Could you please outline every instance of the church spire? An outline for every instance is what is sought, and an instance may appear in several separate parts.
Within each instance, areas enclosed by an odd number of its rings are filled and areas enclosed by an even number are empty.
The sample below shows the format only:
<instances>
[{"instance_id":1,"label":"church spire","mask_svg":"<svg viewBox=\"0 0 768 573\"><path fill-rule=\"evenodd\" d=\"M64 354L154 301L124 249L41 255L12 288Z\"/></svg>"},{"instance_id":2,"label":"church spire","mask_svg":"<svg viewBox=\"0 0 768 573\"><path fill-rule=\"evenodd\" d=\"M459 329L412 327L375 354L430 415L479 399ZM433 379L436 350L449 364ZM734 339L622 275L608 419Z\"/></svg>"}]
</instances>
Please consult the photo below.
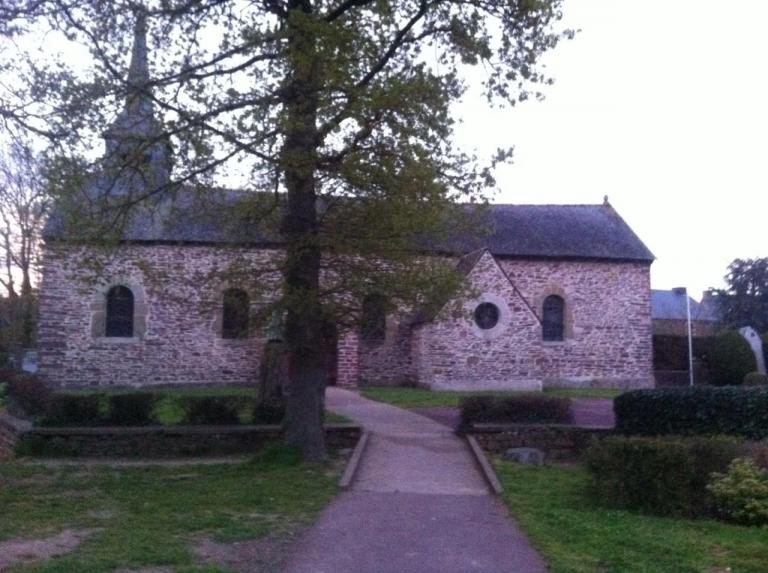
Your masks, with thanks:
<instances>
[{"instance_id":1,"label":"church spire","mask_svg":"<svg viewBox=\"0 0 768 573\"><path fill-rule=\"evenodd\" d=\"M169 180L172 160L169 141L163 133L162 123L156 118L150 85L147 11L142 7L136 7L134 11L134 19L133 41L130 62L125 84L126 97L124 106L112 124L105 132L106 150L105 162L107 167L111 167L116 177L113 187L122 191L129 187L162 186Z\"/></svg>"},{"instance_id":2,"label":"church spire","mask_svg":"<svg viewBox=\"0 0 768 573\"><path fill-rule=\"evenodd\" d=\"M126 110L129 115L140 115L147 112L152 113L152 107L147 92L149 81L149 73L147 39L147 26L146 13L143 8L137 8L135 12L135 18L133 44L130 64L127 77L128 94L126 104Z\"/></svg>"}]
</instances>

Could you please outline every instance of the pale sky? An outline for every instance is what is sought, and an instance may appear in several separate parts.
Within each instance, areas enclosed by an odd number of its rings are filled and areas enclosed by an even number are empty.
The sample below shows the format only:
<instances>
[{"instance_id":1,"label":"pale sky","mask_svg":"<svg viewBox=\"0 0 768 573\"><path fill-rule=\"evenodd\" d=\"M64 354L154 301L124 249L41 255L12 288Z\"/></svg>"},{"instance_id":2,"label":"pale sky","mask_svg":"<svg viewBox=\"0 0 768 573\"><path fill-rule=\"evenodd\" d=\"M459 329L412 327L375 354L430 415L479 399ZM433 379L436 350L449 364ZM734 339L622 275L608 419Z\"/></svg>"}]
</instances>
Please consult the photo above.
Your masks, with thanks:
<instances>
[{"instance_id":1,"label":"pale sky","mask_svg":"<svg viewBox=\"0 0 768 573\"><path fill-rule=\"evenodd\" d=\"M564 0L565 26L581 30L573 41L565 41L544 59L556 85L545 87L546 99L542 102L531 100L508 110L488 109L484 100L470 93L455 111L463 123L456 132L464 147L488 158L497 147L515 145L514 164L497 169L497 179L501 192L492 200L510 203L601 203L604 195L657 257L652 267L653 288L688 286L695 299L709 286L720 287L729 262L735 258L768 256L766 221L768 214L765 156L768 130L768 32L768 2L759 0ZM52 49L50 38L39 46L44 53Z\"/></svg>"},{"instance_id":2,"label":"pale sky","mask_svg":"<svg viewBox=\"0 0 768 573\"><path fill-rule=\"evenodd\" d=\"M766 161L768 126L768 32L768 3L761 0L716 1L702 0L564 0L565 25L582 30L574 40L564 42L545 60L556 85L547 88L545 102L531 101L500 113L470 100L456 109L465 122L458 132L463 141L486 155L499 146L515 144L515 163L496 172L501 192L493 201L514 203L601 203L604 195L657 257L652 267L652 288L687 286L696 300L707 286L722 287L727 265L734 258L768 256L768 207Z\"/></svg>"}]
</instances>

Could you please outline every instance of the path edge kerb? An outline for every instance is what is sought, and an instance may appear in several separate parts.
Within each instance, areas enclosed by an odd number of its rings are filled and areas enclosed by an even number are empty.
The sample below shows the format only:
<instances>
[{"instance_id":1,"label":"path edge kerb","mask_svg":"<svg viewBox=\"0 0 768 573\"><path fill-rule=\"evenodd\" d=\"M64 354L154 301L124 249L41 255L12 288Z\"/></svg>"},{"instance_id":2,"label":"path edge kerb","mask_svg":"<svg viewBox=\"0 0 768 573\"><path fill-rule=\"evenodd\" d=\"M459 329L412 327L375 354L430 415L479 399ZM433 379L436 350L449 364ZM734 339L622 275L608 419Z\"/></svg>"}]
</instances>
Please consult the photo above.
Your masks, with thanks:
<instances>
[{"instance_id":1,"label":"path edge kerb","mask_svg":"<svg viewBox=\"0 0 768 573\"><path fill-rule=\"evenodd\" d=\"M492 493L497 496L503 494L503 488L493 468L482 449L474 437L466 434L465 438L474 459Z\"/></svg>"},{"instance_id":2,"label":"path edge kerb","mask_svg":"<svg viewBox=\"0 0 768 573\"><path fill-rule=\"evenodd\" d=\"M351 485L355 477L367 445L369 440L370 432L364 429L354 449L351 457L339 482L340 489L348 489Z\"/></svg>"}]
</instances>

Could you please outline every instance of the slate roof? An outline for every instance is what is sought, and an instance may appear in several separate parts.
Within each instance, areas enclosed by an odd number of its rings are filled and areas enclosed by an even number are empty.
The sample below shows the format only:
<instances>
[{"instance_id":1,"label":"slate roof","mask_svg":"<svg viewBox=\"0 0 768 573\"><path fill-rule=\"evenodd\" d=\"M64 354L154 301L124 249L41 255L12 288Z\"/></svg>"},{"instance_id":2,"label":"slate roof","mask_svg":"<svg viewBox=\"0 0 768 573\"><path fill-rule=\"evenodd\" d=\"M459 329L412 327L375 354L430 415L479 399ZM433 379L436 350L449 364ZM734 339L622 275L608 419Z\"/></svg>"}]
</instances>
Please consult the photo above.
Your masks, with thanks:
<instances>
[{"instance_id":1,"label":"slate roof","mask_svg":"<svg viewBox=\"0 0 768 573\"><path fill-rule=\"evenodd\" d=\"M478 226L490 232L480 237L458 236L437 242L425 240L421 250L463 254L486 248L495 256L509 257L610 260L652 262L655 257L612 207L605 203L597 205L525 205L493 204L477 215ZM237 202L238 192L222 191L213 199L194 198L191 194L181 193L173 205L163 205L143 215L135 216L122 235L123 240L137 242L211 243L266 244L275 245L281 242L272 225L238 219L241 210L231 207ZM47 240L71 239L61 214L53 213L43 235Z\"/></svg>"},{"instance_id":2,"label":"slate roof","mask_svg":"<svg viewBox=\"0 0 768 573\"><path fill-rule=\"evenodd\" d=\"M538 258L563 258L604 259L651 262L655 257L614 209L608 203L596 205L514 205L504 204L492 205L486 217L494 230L486 240L486 247L496 256L512 256Z\"/></svg>"},{"instance_id":3,"label":"slate roof","mask_svg":"<svg viewBox=\"0 0 768 573\"><path fill-rule=\"evenodd\" d=\"M652 319L673 320L687 320L686 299L685 292L677 289L669 290L659 290L653 289L651 292L651 301ZM717 321L717 317L713 315L711 308L707 305L701 304L691 297L688 297L690 301L691 320L713 321Z\"/></svg>"}]
</instances>

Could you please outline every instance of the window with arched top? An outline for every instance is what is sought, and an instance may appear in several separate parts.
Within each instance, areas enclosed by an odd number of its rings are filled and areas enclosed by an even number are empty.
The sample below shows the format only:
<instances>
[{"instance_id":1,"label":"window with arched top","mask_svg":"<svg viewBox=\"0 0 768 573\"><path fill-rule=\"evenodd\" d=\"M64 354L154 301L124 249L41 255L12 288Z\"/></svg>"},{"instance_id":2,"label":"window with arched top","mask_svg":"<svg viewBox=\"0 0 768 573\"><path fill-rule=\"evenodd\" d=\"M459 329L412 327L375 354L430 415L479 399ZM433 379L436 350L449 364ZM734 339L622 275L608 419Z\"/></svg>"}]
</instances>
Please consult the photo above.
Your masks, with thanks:
<instances>
[{"instance_id":1,"label":"window with arched top","mask_svg":"<svg viewBox=\"0 0 768 573\"><path fill-rule=\"evenodd\" d=\"M104 336L109 337L124 337L129 338L134 336L134 296L132 291L128 288L124 286L113 286L107 291L106 300L106 315Z\"/></svg>"},{"instance_id":2,"label":"window with arched top","mask_svg":"<svg viewBox=\"0 0 768 573\"><path fill-rule=\"evenodd\" d=\"M249 315L250 303L248 294L244 291L240 289L233 288L224 291L223 298L222 327L222 338L231 339L243 339L248 337L249 325Z\"/></svg>"},{"instance_id":3,"label":"window with arched top","mask_svg":"<svg viewBox=\"0 0 768 573\"><path fill-rule=\"evenodd\" d=\"M562 341L564 338L564 321L565 301L559 296L555 295L551 295L544 299L542 317L542 336L544 341Z\"/></svg>"},{"instance_id":4,"label":"window with arched top","mask_svg":"<svg viewBox=\"0 0 768 573\"><path fill-rule=\"evenodd\" d=\"M360 331L362 339L375 342L384 340L386 336L386 317L387 301L384 296L376 294L372 294L365 297L362 304Z\"/></svg>"}]
</instances>

